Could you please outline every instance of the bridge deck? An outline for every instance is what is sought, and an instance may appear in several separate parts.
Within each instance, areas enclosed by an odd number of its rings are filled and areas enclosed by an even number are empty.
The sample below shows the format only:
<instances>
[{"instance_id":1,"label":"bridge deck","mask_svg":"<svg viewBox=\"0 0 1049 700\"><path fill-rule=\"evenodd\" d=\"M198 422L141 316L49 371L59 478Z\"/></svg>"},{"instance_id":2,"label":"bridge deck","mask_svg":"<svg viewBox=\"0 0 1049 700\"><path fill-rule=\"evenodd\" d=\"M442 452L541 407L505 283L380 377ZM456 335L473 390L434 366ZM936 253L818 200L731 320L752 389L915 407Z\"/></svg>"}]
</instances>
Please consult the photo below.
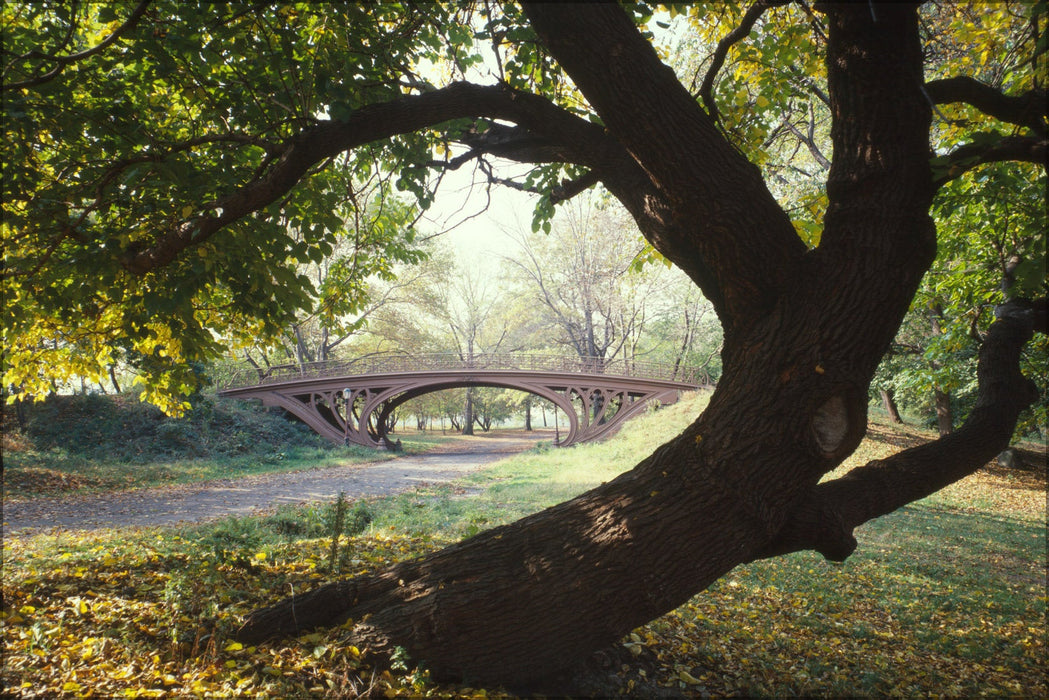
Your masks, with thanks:
<instances>
[{"instance_id":1,"label":"bridge deck","mask_svg":"<svg viewBox=\"0 0 1049 700\"><path fill-rule=\"evenodd\" d=\"M245 365L230 375L219 380L219 388L223 390L299 380L441 370L456 372L472 370L542 372L612 376L659 380L698 386L697 373L690 368L663 363L636 361L611 360L593 357L587 358L525 353L506 353L478 355L466 360L454 353L384 354L344 360L259 367Z\"/></svg>"}]
</instances>

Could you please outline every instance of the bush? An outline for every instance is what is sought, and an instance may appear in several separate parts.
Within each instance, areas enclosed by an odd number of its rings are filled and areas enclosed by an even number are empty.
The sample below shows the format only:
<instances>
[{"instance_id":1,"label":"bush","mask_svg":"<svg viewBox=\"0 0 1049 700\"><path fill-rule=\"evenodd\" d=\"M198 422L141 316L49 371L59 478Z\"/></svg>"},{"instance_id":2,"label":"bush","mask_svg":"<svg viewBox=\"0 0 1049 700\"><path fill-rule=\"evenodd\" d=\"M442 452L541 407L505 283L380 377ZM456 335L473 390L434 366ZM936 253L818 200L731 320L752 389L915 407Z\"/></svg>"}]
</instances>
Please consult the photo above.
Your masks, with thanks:
<instances>
[{"instance_id":1,"label":"bush","mask_svg":"<svg viewBox=\"0 0 1049 700\"><path fill-rule=\"evenodd\" d=\"M33 449L41 453L59 447L72 455L108 461L143 463L181 458L219 457L252 454L264 457L284 453L292 447L328 448L329 444L300 422L289 420L284 411L260 406L251 402L207 396L195 397L191 409L181 418L168 417L151 405L142 403L136 396L125 394L117 396L85 395L48 397L43 403L26 405L27 421L24 436Z\"/></svg>"}]
</instances>

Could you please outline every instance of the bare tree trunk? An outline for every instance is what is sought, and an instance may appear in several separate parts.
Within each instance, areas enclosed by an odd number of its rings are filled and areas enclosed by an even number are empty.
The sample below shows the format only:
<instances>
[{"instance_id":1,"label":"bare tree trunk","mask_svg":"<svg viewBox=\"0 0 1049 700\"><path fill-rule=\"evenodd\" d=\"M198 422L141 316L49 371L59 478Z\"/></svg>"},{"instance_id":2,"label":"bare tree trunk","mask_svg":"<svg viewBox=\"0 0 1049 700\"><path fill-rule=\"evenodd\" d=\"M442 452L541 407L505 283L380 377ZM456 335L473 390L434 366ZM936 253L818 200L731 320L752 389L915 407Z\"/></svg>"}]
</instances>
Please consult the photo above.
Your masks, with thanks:
<instances>
[{"instance_id":1,"label":"bare tree trunk","mask_svg":"<svg viewBox=\"0 0 1049 700\"><path fill-rule=\"evenodd\" d=\"M949 393L937 388L934 390L935 404L935 409L937 420L937 425L940 437L945 436L951 433L953 429L953 413L951 403L951 398Z\"/></svg>"},{"instance_id":2,"label":"bare tree trunk","mask_svg":"<svg viewBox=\"0 0 1049 700\"><path fill-rule=\"evenodd\" d=\"M464 415L462 433L464 435L474 435L473 425L474 421L474 411L472 387L467 387L466 392L466 396L464 408Z\"/></svg>"},{"instance_id":3,"label":"bare tree trunk","mask_svg":"<svg viewBox=\"0 0 1049 700\"><path fill-rule=\"evenodd\" d=\"M891 422L897 424L902 424L903 422L899 412L897 404L894 397L894 389L879 389L883 407L888 415Z\"/></svg>"}]
</instances>

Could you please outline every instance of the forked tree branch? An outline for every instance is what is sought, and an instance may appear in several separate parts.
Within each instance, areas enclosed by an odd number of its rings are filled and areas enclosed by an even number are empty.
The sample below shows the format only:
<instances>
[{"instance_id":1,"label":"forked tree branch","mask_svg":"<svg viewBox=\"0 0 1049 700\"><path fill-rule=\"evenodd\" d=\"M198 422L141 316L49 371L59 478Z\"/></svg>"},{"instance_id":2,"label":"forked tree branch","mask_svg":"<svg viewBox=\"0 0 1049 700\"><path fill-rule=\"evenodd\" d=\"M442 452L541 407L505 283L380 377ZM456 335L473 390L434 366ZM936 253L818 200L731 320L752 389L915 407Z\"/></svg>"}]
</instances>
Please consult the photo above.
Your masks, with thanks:
<instances>
[{"instance_id":1,"label":"forked tree branch","mask_svg":"<svg viewBox=\"0 0 1049 700\"><path fill-rule=\"evenodd\" d=\"M938 188L983 164L1008 161L1033 163L1045 167L1049 153L1049 141L1044 137L1005 136L990 144L972 143L961 146L949 153L933 160L934 174L934 187Z\"/></svg>"},{"instance_id":2,"label":"forked tree branch","mask_svg":"<svg viewBox=\"0 0 1049 700\"><path fill-rule=\"evenodd\" d=\"M1019 370L1022 348L1035 332L1046 333L1046 298L1033 302L1016 300L999 307L979 353L977 403L971 414L959 429L937 440L864 465L839 478L816 486L772 544L755 558L765 558L808 549L817 550L831 561L843 561L856 547L854 528L931 494L975 472L1008 446L1019 414L1038 397L1036 386Z\"/></svg>"},{"instance_id":3,"label":"forked tree branch","mask_svg":"<svg viewBox=\"0 0 1049 700\"><path fill-rule=\"evenodd\" d=\"M1022 94L1013 96L1004 94L998 89L967 76L957 76L950 78L935 80L925 84L925 89L930 99L936 104L945 104L957 102L968 104L982 112L1001 121L1032 129L1037 135L1046 136L1046 127L1047 89L1032 89Z\"/></svg>"},{"instance_id":4,"label":"forked tree branch","mask_svg":"<svg viewBox=\"0 0 1049 700\"><path fill-rule=\"evenodd\" d=\"M459 140L471 149L458 156L444 160L432 160L426 163L426 167L448 170L456 170L471 160L477 160L489 183L501 185L520 191L549 197L553 204L565 202L601 181L600 177L594 169L574 180L564 179L560 184L547 191L512 180L495 176L490 165L483 159L483 155L494 155L519 162L530 163L564 162L571 159L568 155L570 149L540 137L524 128L493 124L484 132L469 132L459 136Z\"/></svg>"}]
</instances>

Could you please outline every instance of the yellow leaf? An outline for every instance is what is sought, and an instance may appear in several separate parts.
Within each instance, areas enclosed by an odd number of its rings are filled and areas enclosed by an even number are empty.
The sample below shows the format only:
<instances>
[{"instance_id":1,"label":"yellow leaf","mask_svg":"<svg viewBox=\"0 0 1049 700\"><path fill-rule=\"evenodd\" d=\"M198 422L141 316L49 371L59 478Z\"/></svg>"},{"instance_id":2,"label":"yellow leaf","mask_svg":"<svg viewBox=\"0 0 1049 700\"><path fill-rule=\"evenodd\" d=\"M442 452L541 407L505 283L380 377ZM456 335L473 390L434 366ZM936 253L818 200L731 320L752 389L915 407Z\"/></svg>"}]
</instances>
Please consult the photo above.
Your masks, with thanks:
<instances>
[{"instance_id":1,"label":"yellow leaf","mask_svg":"<svg viewBox=\"0 0 1049 700\"><path fill-rule=\"evenodd\" d=\"M224 651L238 651L243 649L242 643L236 642L231 642L228 646L224 648Z\"/></svg>"},{"instance_id":2,"label":"yellow leaf","mask_svg":"<svg viewBox=\"0 0 1049 700\"><path fill-rule=\"evenodd\" d=\"M259 552L255 554L255 559L260 560L265 560L266 558L266 553L264 552Z\"/></svg>"},{"instance_id":3,"label":"yellow leaf","mask_svg":"<svg viewBox=\"0 0 1049 700\"><path fill-rule=\"evenodd\" d=\"M680 670L678 675L679 679L687 684L692 685L696 685L700 684L700 681L684 670Z\"/></svg>"}]
</instances>

